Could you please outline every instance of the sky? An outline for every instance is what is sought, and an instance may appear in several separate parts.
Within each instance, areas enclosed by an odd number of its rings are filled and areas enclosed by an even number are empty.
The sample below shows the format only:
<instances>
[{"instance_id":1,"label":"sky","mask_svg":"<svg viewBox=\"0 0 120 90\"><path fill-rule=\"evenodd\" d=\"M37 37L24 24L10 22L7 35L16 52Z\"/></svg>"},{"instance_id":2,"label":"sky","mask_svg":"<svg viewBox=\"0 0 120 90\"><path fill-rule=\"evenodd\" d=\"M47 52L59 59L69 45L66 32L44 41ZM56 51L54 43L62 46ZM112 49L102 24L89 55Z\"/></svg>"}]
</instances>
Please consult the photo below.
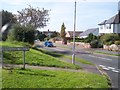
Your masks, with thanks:
<instances>
[{"instance_id":1,"label":"sky","mask_svg":"<svg viewBox=\"0 0 120 90\"><path fill-rule=\"evenodd\" d=\"M1 10L6 10L13 13L13 14L17 14L17 11L20 11L25 8L29 5L33 6L34 8L39 7L40 9L44 8L50 10L49 15L50 19L47 25L48 26L42 29L38 29L41 31L47 31L49 29L51 31L60 31L63 21L66 27L66 31L73 31L74 27L74 10L75 0L1 0L0 2L0 6ZM76 5L76 31L84 31L91 28L98 28L98 24L103 21L112 17L113 16L118 13L118 1L120 0L76 0L77 4Z\"/></svg>"}]
</instances>

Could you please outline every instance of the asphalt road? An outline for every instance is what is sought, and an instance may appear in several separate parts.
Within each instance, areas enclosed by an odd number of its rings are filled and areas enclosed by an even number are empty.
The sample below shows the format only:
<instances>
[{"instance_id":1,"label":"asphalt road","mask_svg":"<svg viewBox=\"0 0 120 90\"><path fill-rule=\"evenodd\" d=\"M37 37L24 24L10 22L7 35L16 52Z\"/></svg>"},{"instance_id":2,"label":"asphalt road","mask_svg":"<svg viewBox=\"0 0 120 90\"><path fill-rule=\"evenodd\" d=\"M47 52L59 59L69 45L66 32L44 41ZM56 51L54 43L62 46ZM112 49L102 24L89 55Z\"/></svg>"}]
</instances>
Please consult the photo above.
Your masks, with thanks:
<instances>
[{"instance_id":1,"label":"asphalt road","mask_svg":"<svg viewBox=\"0 0 120 90\"><path fill-rule=\"evenodd\" d=\"M120 73L120 69L118 67L118 63L120 63L120 61L117 59L120 59L116 56L117 57L113 56L110 56L98 54L95 54L87 52L86 49L76 47L76 57L78 57L85 60L89 61L95 64L99 67L100 67L107 73L110 78L112 82L110 83L112 83L112 87L114 88L118 88L120 85L120 81L119 83L120 77L118 77ZM65 46L63 49L63 46L59 45L58 46L56 45L57 46L53 48L47 47L42 47L48 50L59 51L63 51L63 50L67 52L68 53L64 53L67 54L72 55L72 53L71 46Z\"/></svg>"},{"instance_id":2,"label":"asphalt road","mask_svg":"<svg viewBox=\"0 0 120 90\"><path fill-rule=\"evenodd\" d=\"M97 54L84 54L78 53L76 56L83 59L87 60L95 64L103 69L108 75L111 79L112 83L112 87L114 88L118 88L118 81L119 79L120 80L119 78L118 80L118 75L120 73L120 69L118 69L118 57L114 57L108 56ZM86 51L78 50L80 52L84 52Z\"/></svg>"}]
</instances>

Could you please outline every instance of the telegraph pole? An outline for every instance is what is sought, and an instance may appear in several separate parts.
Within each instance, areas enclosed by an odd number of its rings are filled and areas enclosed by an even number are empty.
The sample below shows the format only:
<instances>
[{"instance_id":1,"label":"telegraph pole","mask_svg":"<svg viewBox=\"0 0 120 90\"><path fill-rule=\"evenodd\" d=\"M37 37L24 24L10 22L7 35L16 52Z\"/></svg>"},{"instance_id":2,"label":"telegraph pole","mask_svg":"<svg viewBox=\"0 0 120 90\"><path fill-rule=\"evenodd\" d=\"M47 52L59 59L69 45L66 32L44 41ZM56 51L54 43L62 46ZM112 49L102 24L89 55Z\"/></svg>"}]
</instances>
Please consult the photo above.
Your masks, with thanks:
<instances>
[{"instance_id":1,"label":"telegraph pole","mask_svg":"<svg viewBox=\"0 0 120 90\"><path fill-rule=\"evenodd\" d=\"M75 0L75 4L74 17L74 26L73 39L73 51L72 60L72 64L75 64L75 35L76 23L76 2Z\"/></svg>"}]
</instances>

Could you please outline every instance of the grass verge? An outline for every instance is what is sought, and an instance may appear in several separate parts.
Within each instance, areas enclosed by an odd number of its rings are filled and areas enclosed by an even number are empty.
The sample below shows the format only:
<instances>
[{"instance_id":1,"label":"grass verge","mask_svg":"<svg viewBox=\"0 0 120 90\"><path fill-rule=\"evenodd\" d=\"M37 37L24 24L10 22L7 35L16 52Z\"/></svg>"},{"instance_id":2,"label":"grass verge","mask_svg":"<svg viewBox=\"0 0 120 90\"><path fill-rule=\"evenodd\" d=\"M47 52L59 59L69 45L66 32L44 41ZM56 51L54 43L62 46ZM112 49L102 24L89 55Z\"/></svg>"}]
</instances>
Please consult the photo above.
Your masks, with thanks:
<instances>
[{"instance_id":1,"label":"grass verge","mask_svg":"<svg viewBox=\"0 0 120 90\"><path fill-rule=\"evenodd\" d=\"M3 69L2 73L3 75L3 88L106 88L110 87L108 85L107 79L103 76L96 74L89 73L85 72L78 72L62 71L56 71L46 70L30 69L23 70L19 69L14 69L11 73L9 70Z\"/></svg>"},{"instance_id":2,"label":"grass verge","mask_svg":"<svg viewBox=\"0 0 120 90\"><path fill-rule=\"evenodd\" d=\"M46 54L50 55L54 57L58 57L65 58L71 60L72 60L72 56L67 55L58 53L59 52L53 52L42 49L37 49L39 50ZM93 63L79 58L75 57L75 61L76 60L79 62L83 64L94 65Z\"/></svg>"},{"instance_id":3,"label":"grass verge","mask_svg":"<svg viewBox=\"0 0 120 90\"><path fill-rule=\"evenodd\" d=\"M26 64L38 66L43 66L54 67L69 68L75 69L79 69L82 67L75 65L65 62L62 61L57 58L54 57L46 54L41 51L36 50L32 49L29 50L31 51L27 51L26 54ZM22 52L23 51L13 51L15 52L11 51L5 51L3 54L4 59L4 63L11 64L21 64L23 63ZM21 46L22 44L25 45L25 43L21 43L19 42L15 44L12 42L13 43L9 42L4 42L3 41L2 46L7 46L11 47L16 46Z\"/></svg>"},{"instance_id":4,"label":"grass verge","mask_svg":"<svg viewBox=\"0 0 120 90\"><path fill-rule=\"evenodd\" d=\"M94 65L94 64L88 61L75 57L75 61L76 60L81 63L83 64ZM63 56L64 57L69 59L72 60L72 57L70 56L65 56L67 55Z\"/></svg>"},{"instance_id":5,"label":"grass verge","mask_svg":"<svg viewBox=\"0 0 120 90\"><path fill-rule=\"evenodd\" d=\"M95 53L108 55L115 56L120 56L119 52L118 54L113 54L102 52L95 52Z\"/></svg>"}]
</instances>

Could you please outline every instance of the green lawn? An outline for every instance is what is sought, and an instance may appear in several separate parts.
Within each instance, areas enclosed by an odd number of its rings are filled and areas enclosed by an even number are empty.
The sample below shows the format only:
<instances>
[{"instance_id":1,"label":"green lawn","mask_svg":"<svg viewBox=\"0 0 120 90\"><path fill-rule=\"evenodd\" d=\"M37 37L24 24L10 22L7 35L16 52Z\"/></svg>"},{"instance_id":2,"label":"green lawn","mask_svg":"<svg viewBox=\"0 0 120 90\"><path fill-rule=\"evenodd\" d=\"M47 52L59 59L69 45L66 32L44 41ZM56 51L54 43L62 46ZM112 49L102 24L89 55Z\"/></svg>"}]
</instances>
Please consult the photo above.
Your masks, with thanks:
<instances>
[{"instance_id":1,"label":"green lawn","mask_svg":"<svg viewBox=\"0 0 120 90\"><path fill-rule=\"evenodd\" d=\"M61 54L57 52L45 51L47 50L41 49L37 49L39 50L46 54L51 55L51 56L59 58L59 57L62 58L66 58L67 59L72 60L72 56L68 55ZM83 64L94 65L92 62L82 59L81 58L75 57L75 60Z\"/></svg>"},{"instance_id":2,"label":"green lawn","mask_svg":"<svg viewBox=\"0 0 120 90\"><path fill-rule=\"evenodd\" d=\"M29 69L23 70L19 69L15 69L11 72L8 70L3 69L3 73L2 71L3 77L3 84L2 82L3 88L106 88L110 87L108 85L108 83L105 77L106 76L103 76L95 74L84 72L83 71L79 72L62 71L43 70L33 69Z\"/></svg>"},{"instance_id":3,"label":"green lawn","mask_svg":"<svg viewBox=\"0 0 120 90\"><path fill-rule=\"evenodd\" d=\"M6 46L11 47L24 46L29 46L30 48L30 44L22 42L14 41L10 42L12 41L0 41L0 46Z\"/></svg>"},{"instance_id":4,"label":"green lawn","mask_svg":"<svg viewBox=\"0 0 120 90\"><path fill-rule=\"evenodd\" d=\"M69 68L77 69L81 67L76 65L75 65L65 62L62 61L50 55L46 54L41 51L36 50L32 49L29 50L31 51L27 51L26 54L26 64L38 66L45 66L54 67ZM20 64L24 63L23 62L22 53L22 51L13 51L15 52L11 51L5 51L3 56L4 58L4 63ZM23 45L23 43L19 43L19 42L15 44L14 42L10 43L11 42L4 42L3 41L2 46L7 46L11 47L15 46L19 46ZM25 43L24 45L26 45Z\"/></svg>"},{"instance_id":5,"label":"green lawn","mask_svg":"<svg viewBox=\"0 0 120 90\"><path fill-rule=\"evenodd\" d=\"M81 59L77 57L75 57L75 60L83 64L94 65L93 63L86 60ZM72 60L72 57L70 56L62 56L71 60Z\"/></svg>"},{"instance_id":6,"label":"green lawn","mask_svg":"<svg viewBox=\"0 0 120 90\"><path fill-rule=\"evenodd\" d=\"M105 76L99 75L81 71L79 72L74 72L59 70L60 71L52 70L47 70L31 69L27 69L23 70L18 68L13 67L15 68L11 70L3 69L2 72L2 84L3 88L107 88L109 87L108 82ZM64 62L54 57L55 56L59 56L59 55L52 53L45 52L41 50L30 49L30 51L27 51L26 54L26 63L30 65L45 66L54 67L71 68L76 69L81 67L65 62ZM8 51L4 52L4 63L22 64L22 52L14 51L16 52L6 52ZM14 46L29 46L29 44L22 43L16 42L4 42L3 41L2 46L16 47ZM1 46L1 41L0 44Z\"/></svg>"}]
</instances>

